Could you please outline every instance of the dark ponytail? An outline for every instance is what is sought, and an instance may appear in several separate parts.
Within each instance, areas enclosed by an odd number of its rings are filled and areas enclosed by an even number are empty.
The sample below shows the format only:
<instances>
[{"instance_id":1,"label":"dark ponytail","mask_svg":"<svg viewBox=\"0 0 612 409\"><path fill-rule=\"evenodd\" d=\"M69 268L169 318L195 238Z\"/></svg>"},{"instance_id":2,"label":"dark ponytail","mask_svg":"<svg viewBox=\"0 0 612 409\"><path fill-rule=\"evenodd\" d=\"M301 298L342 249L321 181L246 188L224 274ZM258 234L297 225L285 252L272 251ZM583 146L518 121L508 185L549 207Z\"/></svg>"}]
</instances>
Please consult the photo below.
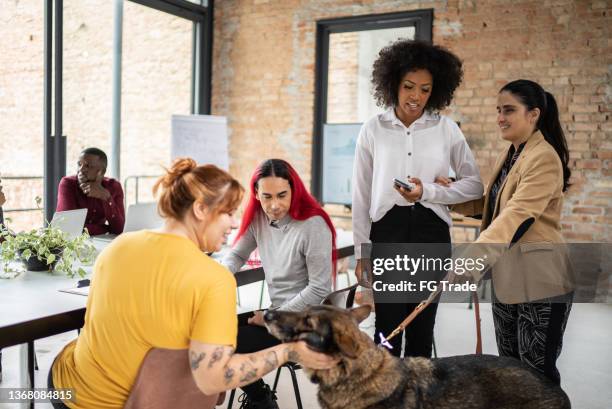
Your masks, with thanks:
<instances>
[{"instance_id":1,"label":"dark ponytail","mask_svg":"<svg viewBox=\"0 0 612 409\"><path fill-rule=\"evenodd\" d=\"M563 166L563 174L564 182L563 191L565 192L569 186L569 179L571 175L571 171L568 166L569 160L569 151L567 145L566 139L559 120L559 114L557 104L554 96L550 93L545 91L546 101L546 109L540 116L537 125L538 129L541 131L545 138L553 147L559 156Z\"/></svg>"},{"instance_id":2,"label":"dark ponytail","mask_svg":"<svg viewBox=\"0 0 612 409\"><path fill-rule=\"evenodd\" d=\"M541 131L545 139L555 150L559 156L563 169L563 191L566 192L570 185L569 181L571 174L568 164L569 162L569 152L565 136L560 123L557 103L553 95L543 89L540 85L533 81L520 79L506 84L499 92L506 91L511 93L519 99L526 106L529 111L539 107L540 113L536 128Z\"/></svg>"}]
</instances>

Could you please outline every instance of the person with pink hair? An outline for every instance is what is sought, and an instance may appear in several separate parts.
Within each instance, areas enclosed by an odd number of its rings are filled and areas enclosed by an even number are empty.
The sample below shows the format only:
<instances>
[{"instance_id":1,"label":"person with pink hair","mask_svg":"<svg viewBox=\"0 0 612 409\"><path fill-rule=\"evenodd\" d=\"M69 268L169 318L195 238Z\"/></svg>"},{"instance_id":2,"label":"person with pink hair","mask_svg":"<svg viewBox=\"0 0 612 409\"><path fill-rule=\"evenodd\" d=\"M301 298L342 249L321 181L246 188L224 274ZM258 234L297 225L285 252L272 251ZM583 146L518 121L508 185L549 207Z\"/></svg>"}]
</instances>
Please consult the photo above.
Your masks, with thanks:
<instances>
[{"instance_id":1,"label":"person with pink hair","mask_svg":"<svg viewBox=\"0 0 612 409\"><path fill-rule=\"evenodd\" d=\"M251 196L245 210L234 246L222 262L235 274L246 262L252 252L257 248L261 259L271 300L271 309L298 311L320 303L331 290L335 274L336 250L336 233L330 218L320 205L307 191L300 177L290 164L280 159L270 159L265 161L255 170L250 183ZM278 344L278 340L269 334L263 325L263 310L239 316L237 353L254 352ZM239 398L242 403L241 408L278 408L275 395L261 379L242 388L246 394Z\"/></svg>"}]
</instances>

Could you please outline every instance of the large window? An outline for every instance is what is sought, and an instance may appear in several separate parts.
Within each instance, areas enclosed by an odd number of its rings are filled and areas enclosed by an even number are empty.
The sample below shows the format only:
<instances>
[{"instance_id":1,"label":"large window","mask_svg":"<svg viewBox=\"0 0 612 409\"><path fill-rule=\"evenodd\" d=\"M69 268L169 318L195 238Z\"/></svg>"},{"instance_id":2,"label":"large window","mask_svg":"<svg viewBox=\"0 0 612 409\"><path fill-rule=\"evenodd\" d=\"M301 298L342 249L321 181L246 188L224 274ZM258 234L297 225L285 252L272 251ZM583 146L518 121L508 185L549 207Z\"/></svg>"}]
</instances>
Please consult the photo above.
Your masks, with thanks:
<instances>
[{"instance_id":1,"label":"large window","mask_svg":"<svg viewBox=\"0 0 612 409\"><path fill-rule=\"evenodd\" d=\"M107 152L110 162L107 174L123 181L129 176L159 174L169 160L170 121L172 114L210 113L210 80L212 49L212 0L126 0L121 2L92 0L45 0L41 1L7 1L0 6L0 171L8 201L3 208L15 231L42 225L43 215L36 208L36 196L44 199L46 219L50 219L55 209L58 183L62 176L75 173L78 154L85 147L96 146ZM139 188L141 194L150 192L150 184ZM128 202L137 200L132 189Z\"/></svg>"},{"instance_id":2,"label":"large window","mask_svg":"<svg viewBox=\"0 0 612 409\"><path fill-rule=\"evenodd\" d=\"M142 176L159 175L169 163L170 155L171 119L172 114L190 114L191 102L193 22L134 3L125 3L124 15L122 78L121 173L122 181L126 181L126 198L128 203L152 200L151 188L155 178ZM136 195L136 183L138 183L138 199Z\"/></svg>"},{"instance_id":3,"label":"large window","mask_svg":"<svg viewBox=\"0 0 612 409\"><path fill-rule=\"evenodd\" d=\"M381 111L381 108L377 107L372 96L370 81L373 63L380 49L399 39L415 39L415 26L352 32L330 33L329 38L328 89L326 108L327 123L362 123L375 114Z\"/></svg>"},{"instance_id":4,"label":"large window","mask_svg":"<svg viewBox=\"0 0 612 409\"><path fill-rule=\"evenodd\" d=\"M5 1L0 6L0 176L7 200L4 209L5 217L12 219L8 226L16 231L40 226L42 222L42 212L36 209L35 197L43 197L43 113L42 109L43 93L43 45L44 24L43 9L39 2L25 1Z\"/></svg>"},{"instance_id":5,"label":"large window","mask_svg":"<svg viewBox=\"0 0 612 409\"><path fill-rule=\"evenodd\" d=\"M63 133L66 137L66 175L76 174L78 154L86 147L97 147L110 154L110 138L112 110L113 41L113 2L104 2L76 0L63 0L63 70L62 75L63 97Z\"/></svg>"},{"instance_id":6,"label":"large window","mask_svg":"<svg viewBox=\"0 0 612 409\"><path fill-rule=\"evenodd\" d=\"M431 41L432 20L433 14L432 10L353 17L318 21L317 26L315 113L313 140L313 163L312 192L323 202L350 205L352 167L355 143L359 126L373 115L381 111L376 105L372 95L370 81L373 62L381 48L399 39L415 39Z\"/></svg>"}]
</instances>

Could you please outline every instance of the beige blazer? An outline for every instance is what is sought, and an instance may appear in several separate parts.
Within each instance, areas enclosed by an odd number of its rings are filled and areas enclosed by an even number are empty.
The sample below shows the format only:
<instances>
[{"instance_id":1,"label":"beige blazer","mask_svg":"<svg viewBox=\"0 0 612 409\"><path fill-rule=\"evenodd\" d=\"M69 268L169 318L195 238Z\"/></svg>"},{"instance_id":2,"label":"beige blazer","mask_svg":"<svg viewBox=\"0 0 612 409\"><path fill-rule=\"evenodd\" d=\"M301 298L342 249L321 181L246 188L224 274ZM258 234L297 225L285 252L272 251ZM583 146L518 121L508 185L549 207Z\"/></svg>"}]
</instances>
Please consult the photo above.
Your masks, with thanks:
<instances>
[{"instance_id":1,"label":"beige blazer","mask_svg":"<svg viewBox=\"0 0 612 409\"><path fill-rule=\"evenodd\" d=\"M489 200L491 188L501 170L508 152L502 152L497 159L492 177L488 185L485 197L479 200L452 206L453 210L468 216L482 214L481 233L470 252L477 253L486 251L492 270L492 276L495 294L501 302L510 304L533 301L565 294L573 290L574 280L567 250L560 229L560 220L563 201L563 169L558 155L554 149L538 130L528 140L522 152L507 176L498 193L493 213L489 210ZM517 244L508 250L510 244L520 231L524 231ZM476 279L481 278L474 274Z\"/></svg>"}]
</instances>

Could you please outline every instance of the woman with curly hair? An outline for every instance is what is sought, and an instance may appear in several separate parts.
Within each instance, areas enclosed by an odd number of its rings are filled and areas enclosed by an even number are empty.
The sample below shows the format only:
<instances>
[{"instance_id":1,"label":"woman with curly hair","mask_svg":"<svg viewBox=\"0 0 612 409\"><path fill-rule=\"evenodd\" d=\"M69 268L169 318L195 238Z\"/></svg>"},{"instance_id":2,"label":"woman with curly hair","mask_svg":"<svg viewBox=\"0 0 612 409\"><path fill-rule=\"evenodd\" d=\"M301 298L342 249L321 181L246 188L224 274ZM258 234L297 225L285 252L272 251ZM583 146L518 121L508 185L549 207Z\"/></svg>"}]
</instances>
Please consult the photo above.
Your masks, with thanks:
<instances>
[{"instance_id":1,"label":"woman with curly hair","mask_svg":"<svg viewBox=\"0 0 612 409\"><path fill-rule=\"evenodd\" d=\"M419 41L400 40L381 50L373 66L372 83L378 105L387 108L386 112L374 116L362 126L357 142L353 173L353 223L355 254L357 259L356 274L359 281L364 282L371 271L370 253L366 245L362 252L362 245L372 243L442 243L445 251L450 247L450 226L452 222L447 206L480 198L484 192L478 169L464 136L456 123L438 112L450 104L463 75L462 64L458 57L442 47ZM404 356L431 356L434 324L437 306L434 302L406 328ZM376 334L388 334L414 309L418 302L414 293L409 300L392 300L389 294L374 292ZM436 177L447 177L451 168L457 179L448 189L435 183ZM396 337L391 341L393 354L401 356L402 337ZM428 271L425 279L438 280L443 277L444 271ZM409 181L412 189L406 189L393 180ZM392 275L386 272L378 276L384 280ZM404 278L395 274L395 278L410 279L410 273L406 272Z\"/></svg>"}]
</instances>

